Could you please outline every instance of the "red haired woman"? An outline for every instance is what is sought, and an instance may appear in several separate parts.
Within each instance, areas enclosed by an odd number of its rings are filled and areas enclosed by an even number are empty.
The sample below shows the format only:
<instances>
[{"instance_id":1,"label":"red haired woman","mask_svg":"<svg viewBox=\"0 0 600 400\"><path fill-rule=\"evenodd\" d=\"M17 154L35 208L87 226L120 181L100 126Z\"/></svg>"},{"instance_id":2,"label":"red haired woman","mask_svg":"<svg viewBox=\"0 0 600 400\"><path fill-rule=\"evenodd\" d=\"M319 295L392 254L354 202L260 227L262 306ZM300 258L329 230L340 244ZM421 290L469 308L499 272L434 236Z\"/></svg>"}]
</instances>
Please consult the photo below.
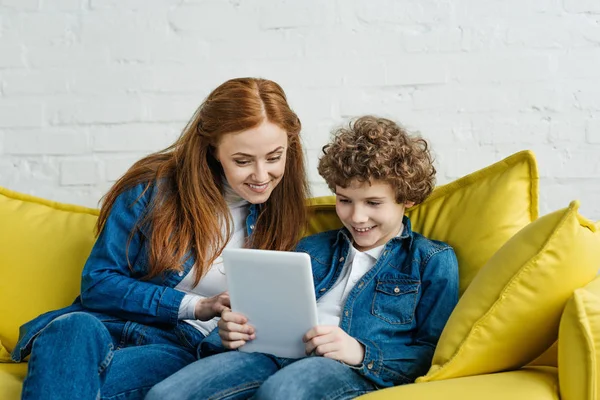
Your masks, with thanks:
<instances>
[{"instance_id":1,"label":"red haired woman","mask_svg":"<svg viewBox=\"0 0 600 400\"><path fill-rule=\"evenodd\" d=\"M305 201L308 191L299 134L301 126L299 119L289 106L284 92L276 82L262 79L243 78L229 80L215 89L198 108L178 140L165 150L150 155L135 163L110 190L104 200L98 221L98 238L83 269L81 294L71 306L42 315L22 327L20 339L11 357L17 362L30 355L28 374L23 386L23 398L140 399L155 384L196 359L198 345L216 325L215 319L229 303L220 255L224 247L246 247L277 250L293 250L306 221Z\"/></svg>"}]
</instances>

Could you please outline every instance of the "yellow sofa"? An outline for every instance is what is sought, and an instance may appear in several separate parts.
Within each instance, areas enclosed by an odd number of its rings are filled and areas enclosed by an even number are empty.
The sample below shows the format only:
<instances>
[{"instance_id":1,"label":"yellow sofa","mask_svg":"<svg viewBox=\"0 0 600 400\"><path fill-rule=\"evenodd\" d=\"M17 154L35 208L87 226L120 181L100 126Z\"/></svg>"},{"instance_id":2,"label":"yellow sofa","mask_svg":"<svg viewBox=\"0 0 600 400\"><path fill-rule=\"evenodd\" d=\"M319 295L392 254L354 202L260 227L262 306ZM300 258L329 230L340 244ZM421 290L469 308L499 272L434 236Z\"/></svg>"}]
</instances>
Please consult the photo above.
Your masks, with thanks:
<instances>
[{"instance_id":1,"label":"yellow sofa","mask_svg":"<svg viewBox=\"0 0 600 400\"><path fill-rule=\"evenodd\" d=\"M413 384L382 390L366 395L365 399L539 399L596 400L598 383L596 337L600 337L600 281L591 282L600 266L600 225L584 219L577 212L578 203L538 219L538 173L534 155L526 150L437 189L426 202L408 211L414 230L432 238L446 241L455 248L459 262L461 298L440 339L429 373ZM0 188L0 399L19 399L28 364L11 362L10 353L16 342L20 325L41 313L70 304L78 293L81 269L94 241L93 229L99 212L94 209L57 203ZM332 196L310 200L312 215L307 234L340 227ZM575 365L585 366L580 373L574 373ZM568 341L558 341L560 324L560 335L568 337Z\"/></svg>"}]
</instances>

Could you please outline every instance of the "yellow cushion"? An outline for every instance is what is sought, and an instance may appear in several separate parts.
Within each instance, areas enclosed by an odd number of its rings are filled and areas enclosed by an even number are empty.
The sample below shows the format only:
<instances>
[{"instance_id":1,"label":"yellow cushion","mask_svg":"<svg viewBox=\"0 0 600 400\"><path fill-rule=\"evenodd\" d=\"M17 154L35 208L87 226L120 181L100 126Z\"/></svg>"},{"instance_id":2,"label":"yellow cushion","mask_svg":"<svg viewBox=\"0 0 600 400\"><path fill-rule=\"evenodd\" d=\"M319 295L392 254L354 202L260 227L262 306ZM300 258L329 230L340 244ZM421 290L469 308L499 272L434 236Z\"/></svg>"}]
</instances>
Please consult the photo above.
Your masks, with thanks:
<instances>
[{"instance_id":1,"label":"yellow cushion","mask_svg":"<svg viewBox=\"0 0 600 400\"><path fill-rule=\"evenodd\" d=\"M434 355L431 369L425 377L418 378L418 382L445 379L515 369L531 361L552 345L558 337L558 328L561 314L566 302L575 289L584 285L594 278L600 265L600 231L596 225L578 215L579 202L572 202L568 208L549 214L530 224L507 242L489 261L475 278L458 303L442 334Z\"/></svg>"},{"instance_id":2,"label":"yellow cushion","mask_svg":"<svg viewBox=\"0 0 600 400\"><path fill-rule=\"evenodd\" d=\"M559 333L559 350L560 388L561 400L595 400L600 398L600 277L595 280L583 288L576 290L567 303L561 319Z\"/></svg>"},{"instance_id":3,"label":"yellow cushion","mask_svg":"<svg viewBox=\"0 0 600 400\"><path fill-rule=\"evenodd\" d=\"M0 361L10 361L7 352L12 350L18 337L19 326L42 313L71 304L80 291L80 278L81 270L94 242L94 227L98 214L97 210L57 203L13 192L0 187Z\"/></svg>"},{"instance_id":4,"label":"yellow cushion","mask_svg":"<svg viewBox=\"0 0 600 400\"><path fill-rule=\"evenodd\" d=\"M27 363L10 364L6 363L0 365L0 399L5 400L18 400L21 398L22 384L27 372Z\"/></svg>"},{"instance_id":5,"label":"yellow cushion","mask_svg":"<svg viewBox=\"0 0 600 400\"><path fill-rule=\"evenodd\" d=\"M404 385L373 392L358 398L362 400L491 400L557 400L558 371L552 367L534 367L515 371L493 374L459 378L442 381Z\"/></svg>"},{"instance_id":6,"label":"yellow cushion","mask_svg":"<svg viewBox=\"0 0 600 400\"><path fill-rule=\"evenodd\" d=\"M436 189L426 201L408 210L407 214L411 219L413 230L422 234L429 238L443 241L453 246L459 262L460 292L462 294L479 270L504 243L522 228L538 217L538 184L539 180L536 162L533 153L529 151L523 151L515 154L499 162ZM313 199L312 206L315 214L310 223L308 233L315 233L323 230L339 228L341 225L335 213L335 196Z\"/></svg>"}]
</instances>

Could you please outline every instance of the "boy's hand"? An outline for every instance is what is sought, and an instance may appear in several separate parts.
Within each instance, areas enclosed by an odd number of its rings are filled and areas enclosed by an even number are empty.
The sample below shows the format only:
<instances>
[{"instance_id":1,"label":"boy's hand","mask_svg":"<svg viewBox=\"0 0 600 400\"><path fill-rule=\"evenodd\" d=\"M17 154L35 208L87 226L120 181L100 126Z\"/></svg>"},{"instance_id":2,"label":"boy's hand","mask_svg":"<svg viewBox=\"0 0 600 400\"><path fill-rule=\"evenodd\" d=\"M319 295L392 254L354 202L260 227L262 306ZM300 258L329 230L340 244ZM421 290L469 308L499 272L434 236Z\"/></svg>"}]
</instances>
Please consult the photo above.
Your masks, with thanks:
<instances>
[{"instance_id":1,"label":"boy's hand","mask_svg":"<svg viewBox=\"0 0 600 400\"><path fill-rule=\"evenodd\" d=\"M306 344L305 350L307 355L313 352L317 355L340 361L353 366L359 365L363 362L365 350L363 345L344 331L338 326L316 326L310 330L304 335L303 340Z\"/></svg>"},{"instance_id":2,"label":"boy's hand","mask_svg":"<svg viewBox=\"0 0 600 400\"><path fill-rule=\"evenodd\" d=\"M255 339L255 331L253 327L247 324L247 318L242 314L233 312L227 308L222 312L221 317L218 323L219 333L223 346L228 349L236 349L244 345L247 341Z\"/></svg>"}]
</instances>

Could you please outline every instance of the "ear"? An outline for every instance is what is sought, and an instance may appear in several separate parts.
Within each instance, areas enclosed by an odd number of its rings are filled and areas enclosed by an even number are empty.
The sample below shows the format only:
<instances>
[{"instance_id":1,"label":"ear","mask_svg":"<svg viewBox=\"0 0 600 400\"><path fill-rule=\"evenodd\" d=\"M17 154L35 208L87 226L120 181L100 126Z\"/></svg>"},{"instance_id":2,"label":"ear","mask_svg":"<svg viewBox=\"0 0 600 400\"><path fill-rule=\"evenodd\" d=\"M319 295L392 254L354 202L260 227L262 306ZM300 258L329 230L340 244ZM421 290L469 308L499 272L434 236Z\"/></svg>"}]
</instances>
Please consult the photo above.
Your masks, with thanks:
<instances>
[{"instance_id":1,"label":"ear","mask_svg":"<svg viewBox=\"0 0 600 400\"><path fill-rule=\"evenodd\" d=\"M413 201L405 201L404 204L405 208L410 208L414 206L415 204L415 202Z\"/></svg>"}]
</instances>

